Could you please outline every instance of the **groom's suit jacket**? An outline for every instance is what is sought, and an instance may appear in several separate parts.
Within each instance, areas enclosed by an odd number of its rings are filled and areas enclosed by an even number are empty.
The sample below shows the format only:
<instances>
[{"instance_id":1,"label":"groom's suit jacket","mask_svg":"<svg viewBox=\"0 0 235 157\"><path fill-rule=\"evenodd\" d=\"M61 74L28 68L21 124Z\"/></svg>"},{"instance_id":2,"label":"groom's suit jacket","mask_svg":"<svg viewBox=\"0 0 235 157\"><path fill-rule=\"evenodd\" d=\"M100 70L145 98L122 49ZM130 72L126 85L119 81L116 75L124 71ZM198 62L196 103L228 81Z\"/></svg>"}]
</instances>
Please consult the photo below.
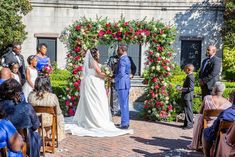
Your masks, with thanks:
<instances>
[{"instance_id":1,"label":"groom's suit jacket","mask_svg":"<svg viewBox=\"0 0 235 157\"><path fill-rule=\"evenodd\" d=\"M115 82L115 86L116 90L125 89L129 89L130 87L130 70L131 64L129 59L127 55L124 55L120 57L117 67L116 71Z\"/></svg>"}]
</instances>

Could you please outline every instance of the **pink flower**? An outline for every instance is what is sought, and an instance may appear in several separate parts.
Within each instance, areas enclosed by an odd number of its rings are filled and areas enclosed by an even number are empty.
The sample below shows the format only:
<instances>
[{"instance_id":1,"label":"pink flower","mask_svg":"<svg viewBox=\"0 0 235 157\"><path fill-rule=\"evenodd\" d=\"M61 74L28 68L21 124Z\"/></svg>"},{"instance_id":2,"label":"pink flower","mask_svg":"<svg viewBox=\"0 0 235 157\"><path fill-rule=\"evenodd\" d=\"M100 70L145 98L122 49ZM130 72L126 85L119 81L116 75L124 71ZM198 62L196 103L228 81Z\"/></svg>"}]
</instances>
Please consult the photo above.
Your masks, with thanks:
<instances>
[{"instance_id":1,"label":"pink flower","mask_svg":"<svg viewBox=\"0 0 235 157\"><path fill-rule=\"evenodd\" d=\"M163 58L159 57L158 56L157 61L161 61L162 59Z\"/></svg>"},{"instance_id":2,"label":"pink flower","mask_svg":"<svg viewBox=\"0 0 235 157\"><path fill-rule=\"evenodd\" d=\"M78 73L77 69L74 69L73 72L74 76L75 75Z\"/></svg>"},{"instance_id":3,"label":"pink flower","mask_svg":"<svg viewBox=\"0 0 235 157\"><path fill-rule=\"evenodd\" d=\"M160 30L159 32L160 34L164 34L164 30Z\"/></svg>"},{"instance_id":4,"label":"pink flower","mask_svg":"<svg viewBox=\"0 0 235 157\"><path fill-rule=\"evenodd\" d=\"M163 118L167 118L167 112L164 110L163 109L160 113L160 117Z\"/></svg>"},{"instance_id":5,"label":"pink flower","mask_svg":"<svg viewBox=\"0 0 235 157\"><path fill-rule=\"evenodd\" d=\"M169 111L172 111L173 110L173 106L171 105L169 105L168 108Z\"/></svg>"},{"instance_id":6,"label":"pink flower","mask_svg":"<svg viewBox=\"0 0 235 157\"><path fill-rule=\"evenodd\" d=\"M145 30L145 35L148 36L150 35L150 31L149 30Z\"/></svg>"},{"instance_id":7,"label":"pink flower","mask_svg":"<svg viewBox=\"0 0 235 157\"><path fill-rule=\"evenodd\" d=\"M70 101L68 100L67 99L65 103L67 107L68 106L70 105Z\"/></svg>"},{"instance_id":8,"label":"pink flower","mask_svg":"<svg viewBox=\"0 0 235 157\"><path fill-rule=\"evenodd\" d=\"M129 24L130 23L126 22L125 21L124 26L128 26Z\"/></svg>"},{"instance_id":9,"label":"pink flower","mask_svg":"<svg viewBox=\"0 0 235 157\"><path fill-rule=\"evenodd\" d=\"M105 33L105 31L101 30L100 30L98 34L99 37L103 37Z\"/></svg>"},{"instance_id":10,"label":"pink flower","mask_svg":"<svg viewBox=\"0 0 235 157\"><path fill-rule=\"evenodd\" d=\"M159 85L155 85L155 89L159 89L160 88Z\"/></svg>"},{"instance_id":11,"label":"pink flower","mask_svg":"<svg viewBox=\"0 0 235 157\"><path fill-rule=\"evenodd\" d=\"M163 51L163 46L162 48L159 44L159 46L157 46L157 50L159 51Z\"/></svg>"}]
</instances>

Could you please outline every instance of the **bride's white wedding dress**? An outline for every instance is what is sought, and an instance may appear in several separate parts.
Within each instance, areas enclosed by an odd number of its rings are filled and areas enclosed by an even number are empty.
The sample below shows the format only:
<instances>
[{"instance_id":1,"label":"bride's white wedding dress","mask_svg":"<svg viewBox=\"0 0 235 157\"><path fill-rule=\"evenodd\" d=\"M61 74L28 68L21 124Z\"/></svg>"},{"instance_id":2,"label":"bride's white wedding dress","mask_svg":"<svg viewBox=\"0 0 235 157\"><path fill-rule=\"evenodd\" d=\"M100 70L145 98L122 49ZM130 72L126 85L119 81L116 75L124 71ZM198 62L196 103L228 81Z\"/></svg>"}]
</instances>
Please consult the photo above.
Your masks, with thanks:
<instances>
[{"instance_id":1,"label":"bride's white wedding dress","mask_svg":"<svg viewBox=\"0 0 235 157\"><path fill-rule=\"evenodd\" d=\"M65 122L65 130L73 135L84 136L104 137L108 137L117 136L125 134L132 134L134 130L123 130L116 128L113 122L112 123L112 118L109 106L105 88L104 80L98 77L95 70L92 68L87 67L94 61L91 57L90 52L88 51L85 58L84 67L84 77L81 83L80 92L80 98L76 112L74 117L70 120L67 119Z\"/></svg>"}]
</instances>

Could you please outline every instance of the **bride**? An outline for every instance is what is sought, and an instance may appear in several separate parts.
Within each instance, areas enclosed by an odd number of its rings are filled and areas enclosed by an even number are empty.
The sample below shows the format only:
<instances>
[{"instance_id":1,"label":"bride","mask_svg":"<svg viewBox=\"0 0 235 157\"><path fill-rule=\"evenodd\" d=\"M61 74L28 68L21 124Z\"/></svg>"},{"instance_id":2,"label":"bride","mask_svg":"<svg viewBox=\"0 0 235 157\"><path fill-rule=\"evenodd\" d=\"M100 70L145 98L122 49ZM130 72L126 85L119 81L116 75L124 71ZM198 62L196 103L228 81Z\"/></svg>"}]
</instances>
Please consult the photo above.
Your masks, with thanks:
<instances>
[{"instance_id":1,"label":"bride","mask_svg":"<svg viewBox=\"0 0 235 157\"><path fill-rule=\"evenodd\" d=\"M67 122L65 125L65 130L73 135L84 136L104 137L108 137L117 136L125 134L132 134L134 130L123 130L116 128L113 122L108 103L108 99L106 93L104 81L105 75L101 70L99 62L99 53L98 49L94 48L87 51L84 62L83 69L83 78L81 82L80 93L80 98L77 109L75 115L72 120L72 122Z\"/></svg>"}]
</instances>

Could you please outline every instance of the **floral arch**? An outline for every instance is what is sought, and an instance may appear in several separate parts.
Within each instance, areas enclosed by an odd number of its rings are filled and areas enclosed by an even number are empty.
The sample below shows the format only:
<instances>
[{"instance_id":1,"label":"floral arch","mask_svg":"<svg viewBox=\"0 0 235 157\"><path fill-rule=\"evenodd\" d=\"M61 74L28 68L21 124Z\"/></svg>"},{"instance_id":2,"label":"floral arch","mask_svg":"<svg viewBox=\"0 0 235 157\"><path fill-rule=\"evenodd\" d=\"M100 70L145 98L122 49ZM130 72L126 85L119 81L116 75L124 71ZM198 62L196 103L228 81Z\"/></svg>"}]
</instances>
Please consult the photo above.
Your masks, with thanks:
<instances>
[{"instance_id":1,"label":"floral arch","mask_svg":"<svg viewBox=\"0 0 235 157\"><path fill-rule=\"evenodd\" d=\"M145 118L157 120L168 119L172 110L172 102L170 97L171 85L169 79L172 75L171 73L174 67L173 60L173 52L171 46L175 36L175 29L162 23L162 22L153 20L149 21L144 20L134 20L126 21L122 16L118 22L110 23L107 18L98 18L94 21L84 17L75 22L64 30L61 35L60 40L65 44L68 50L67 55L67 68L71 73L66 90L66 98L64 99L66 107L68 111L68 115L73 115L79 100L79 94L82 70L83 58L86 50L99 45L109 45L115 42L124 42L128 44L134 44L136 43L149 45L149 49L145 52L147 57L145 64L145 70L143 74L144 79L146 98L144 104L144 108L143 113Z\"/></svg>"}]
</instances>

